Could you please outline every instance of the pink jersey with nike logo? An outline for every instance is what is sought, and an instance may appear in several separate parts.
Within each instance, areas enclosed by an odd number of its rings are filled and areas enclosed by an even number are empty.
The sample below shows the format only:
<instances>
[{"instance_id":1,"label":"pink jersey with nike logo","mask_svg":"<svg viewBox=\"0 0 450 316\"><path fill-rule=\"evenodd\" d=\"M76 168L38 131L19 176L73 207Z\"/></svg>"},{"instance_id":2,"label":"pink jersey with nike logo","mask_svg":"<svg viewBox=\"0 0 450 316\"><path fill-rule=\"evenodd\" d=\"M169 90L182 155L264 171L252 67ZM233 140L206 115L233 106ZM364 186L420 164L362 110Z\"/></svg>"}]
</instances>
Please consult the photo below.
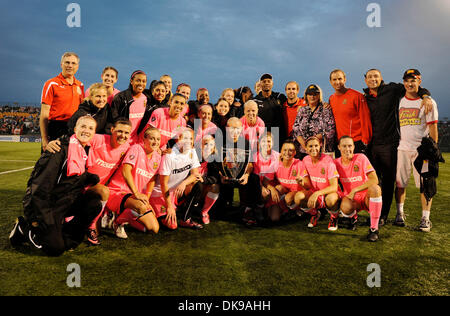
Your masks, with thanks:
<instances>
[{"instance_id":1,"label":"pink jersey with nike logo","mask_svg":"<svg viewBox=\"0 0 450 316\"><path fill-rule=\"evenodd\" d=\"M304 165L302 161L298 159L294 158L290 166L285 168L282 161L279 161L278 168L276 172L276 177L279 183L284 187L288 189L292 192L301 190L304 188L299 184L298 184L296 179L299 177L303 177L308 176Z\"/></svg>"},{"instance_id":2,"label":"pink jersey with nike logo","mask_svg":"<svg viewBox=\"0 0 450 316\"><path fill-rule=\"evenodd\" d=\"M312 160L309 155L304 158L303 162L310 177L312 188L315 191L322 190L330 185L329 180L333 178L339 178L339 175L337 171L336 166L330 156L322 154L318 162L313 165Z\"/></svg>"},{"instance_id":3,"label":"pink jersey with nike logo","mask_svg":"<svg viewBox=\"0 0 450 316\"><path fill-rule=\"evenodd\" d=\"M334 160L337 170L339 174L339 179L344 189L344 195L348 195L354 188L364 184L368 179L367 174L375 171L368 158L363 154L354 154L353 158L349 165L346 166L342 164L342 157L338 158Z\"/></svg>"},{"instance_id":4,"label":"pink jersey with nike logo","mask_svg":"<svg viewBox=\"0 0 450 316\"><path fill-rule=\"evenodd\" d=\"M88 172L93 173L98 175L100 179L100 184L105 184L105 183L119 166L119 162L122 157L127 151L130 146L128 142L116 148L113 148L110 143L111 139L111 135L106 135L96 134L92 140L90 144L90 148L87 163Z\"/></svg>"},{"instance_id":5,"label":"pink jersey with nike logo","mask_svg":"<svg viewBox=\"0 0 450 316\"><path fill-rule=\"evenodd\" d=\"M148 124L154 127L159 129L161 136L160 148L164 150L168 141L176 136L176 129L182 127L186 127L186 121L183 116L179 115L177 119L171 119L169 115L169 108L160 108L155 110L152 114Z\"/></svg>"},{"instance_id":6,"label":"pink jersey with nike logo","mask_svg":"<svg viewBox=\"0 0 450 316\"><path fill-rule=\"evenodd\" d=\"M131 146L124 159L119 171L115 173L110 182L109 186L110 190L122 192L131 193L131 191L122 175L123 164L129 164L133 166L132 172L131 172L136 187L138 191L145 194L148 183L158 171L160 166L161 158L160 154L158 152L154 151L150 159L148 158L142 146L137 144Z\"/></svg>"}]
</instances>

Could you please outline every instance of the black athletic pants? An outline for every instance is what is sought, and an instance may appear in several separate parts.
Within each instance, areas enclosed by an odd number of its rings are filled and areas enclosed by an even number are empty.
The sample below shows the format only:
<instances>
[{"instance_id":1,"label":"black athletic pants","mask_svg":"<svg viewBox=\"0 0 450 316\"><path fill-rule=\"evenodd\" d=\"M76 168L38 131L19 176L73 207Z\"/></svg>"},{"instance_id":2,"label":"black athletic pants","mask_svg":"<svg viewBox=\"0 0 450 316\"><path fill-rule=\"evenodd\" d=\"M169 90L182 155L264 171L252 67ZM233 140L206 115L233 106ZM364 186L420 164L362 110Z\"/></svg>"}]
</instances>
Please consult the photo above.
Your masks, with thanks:
<instances>
[{"instance_id":1,"label":"black athletic pants","mask_svg":"<svg viewBox=\"0 0 450 316\"><path fill-rule=\"evenodd\" d=\"M48 255L53 256L58 256L67 250L76 248L83 240L88 227L100 212L102 207L100 196L92 192L87 191L78 198L72 206L67 205L58 207L54 210L54 224L48 225L44 228L36 229L38 241L42 246L42 250ZM70 221L66 222L66 218L73 217Z\"/></svg>"},{"instance_id":2,"label":"black athletic pants","mask_svg":"<svg viewBox=\"0 0 450 316\"><path fill-rule=\"evenodd\" d=\"M248 181L246 185L237 185L239 192L240 206L254 208L261 203L261 188L259 176L253 173L249 175ZM233 192L236 185L230 184L220 184L220 198L219 196L218 206L225 207L232 204Z\"/></svg>"},{"instance_id":3,"label":"black athletic pants","mask_svg":"<svg viewBox=\"0 0 450 316\"><path fill-rule=\"evenodd\" d=\"M369 146L369 153L368 157L376 171L382 192L382 204L381 218L387 219L391 207L394 191L396 178L397 162L397 152L398 142L393 144L373 145Z\"/></svg>"}]
</instances>

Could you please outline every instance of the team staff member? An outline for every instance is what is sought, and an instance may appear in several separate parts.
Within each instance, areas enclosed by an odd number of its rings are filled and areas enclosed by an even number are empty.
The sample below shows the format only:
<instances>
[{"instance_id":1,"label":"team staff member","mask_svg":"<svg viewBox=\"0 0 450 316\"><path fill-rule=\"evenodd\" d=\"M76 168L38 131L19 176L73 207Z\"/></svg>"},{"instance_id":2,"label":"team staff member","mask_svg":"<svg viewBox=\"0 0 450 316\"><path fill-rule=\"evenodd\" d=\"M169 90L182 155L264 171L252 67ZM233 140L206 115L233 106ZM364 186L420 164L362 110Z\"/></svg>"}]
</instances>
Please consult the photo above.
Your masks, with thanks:
<instances>
[{"instance_id":1,"label":"team staff member","mask_svg":"<svg viewBox=\"0 0 450 316\"><path fill-rule=\"evenodd\" d=\"M400 132L398 112L399 101L405 94L405 89L402 83L393 83L385 84L380 70L376 69L369 69L365 75L365 82L368 88L364 89L366 99L370 112L373 136L369 148L368 156L376 171L379 179L382 192L383 205L380 220L380 225L384 225L388 217L394 193L394 187L396 175L397 161L397 149L400 137ZM418 95L423 99L422 104L425 105L427 114L432 107L429 90L419 87Z\"/></svg>"},{"instance_id":2,"label":"team staff member","mask_svg":"<svg viewBox=\"0 0 450 316\"><path fill-rule=\"evenodd\" d=\"M421 107L422 102L418 94L418 90L422 81L420 72L416 69L409 69L404 73L403 82L406 90L406 94L400 101L399 109L400 129L401 136L398 148L398 154L395 197L397 204L397 215L394 224L400 226L405 226L405 218L403 208L406 197L406 190L411 174L411 168L413 173L416 187L420 189L420 176L414 165L414 162L418 155L417 149L421 144L422 138L429 136L438 144L438 130L437 126L438 118L438 111L436 102L432 100L433 104L432 109L427 115ZM419 228L421 231L428 232L431 230L432 224L429 217L432 203L432 199L426 200L424 193L420 193L421 204L422 208L422 217Z\"/></svg>"},{"instance_id":3,"label":"team staff member","mask_svg":"<svg viewBox=\"0 0 450 316\"><path fill-rule=\"evenodd\" d=\"M299 98L298 95L300 88L299 84L295 81L291 81L286 84L285 89L287 99L284 103L282 109L285 126L287 133L287 137L293 139L293 126L295 122L297 115L298 110L302 107L306 105L304 98Z\"/></svg>"},{"instance_id":4,"label":"team staff member","mask_svg":"<svg viewBox=\"0 0 450 316\"><path fill-rule=\"evenodd\" d=\"M77 54L72 52L65 52L61 59L61 73L57 76L47 81L44 85L41 96L41 111L39 120L42 143L42 150L44 150L50 140L54 140L67 133L67 122L73 114L78 108L84 97L84 85L74 77L79 67L79 58Z\"/></svg>"},{"instance_id":5,"label":"team staff member","mask_svg":"<svg viewBox=\"0 0 450 316\"><path fill-rule=\"evenodd\" d=\"M332 95L331 95L329 100L333 113L336 125L337 138L339 139L343 136L347 135L352 137L355 142L355 153L362 153L366 152L367 147L372 137L372 127L369 108L368 107L364 95L357 91L346 87L346 75L341 69L335 69L330 74L330 83L336 92ZM337 150L336 155L340 154Z\"/></svg>"},{"instance_id":6,"label":"team staff member","mask_svg":"<svg viewBox=\"0 0 450 316\"><path fill-rule=\"evenodd\" d=\"M279 128L279 139L275 139L279 144L284 141L286 137L285 124L282 112L282 105L286 101L286 97L284 94L272 91L273 85L273 80L272 75L268 74L263 74L260 79L261 91L254 99L255 102L257 102L259 108L258 113L259 117L263 120L268 131L271 131L271 128L275 127ZM272 131L273 135L277 135Z\"/></svg>"}]
</instances>

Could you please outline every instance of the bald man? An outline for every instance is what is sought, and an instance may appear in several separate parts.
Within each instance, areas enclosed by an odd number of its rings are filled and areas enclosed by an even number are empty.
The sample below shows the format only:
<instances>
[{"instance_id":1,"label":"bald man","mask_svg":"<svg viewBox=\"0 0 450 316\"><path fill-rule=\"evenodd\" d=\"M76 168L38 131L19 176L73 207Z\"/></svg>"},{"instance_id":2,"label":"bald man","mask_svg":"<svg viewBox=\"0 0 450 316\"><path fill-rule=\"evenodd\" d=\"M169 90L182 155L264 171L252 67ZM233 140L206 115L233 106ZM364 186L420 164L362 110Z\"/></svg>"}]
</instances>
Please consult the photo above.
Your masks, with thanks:
<instances>
[{"instance_id":1,"label":"bald man","mask_svg":"<svg viewBox=\"0 0 450 316\"><path fill-rule=\"evenodd\" d=\"M255 213L262 214L261 202L258 198L261 189L260 184L259 177L252 173L253 169L252 159L254 155L249 142L243 134L243 126L241 120L235 117L231 117L227 122L226 133L222 138L218 137L216 140L216 146L219 157L218 161L221 178L221 190L218 204L222 210L230 210L233 202L234 192L234 187L239 189L240 210L239 214L247 225L256 225Z\"/></svg>"}]
</instances>

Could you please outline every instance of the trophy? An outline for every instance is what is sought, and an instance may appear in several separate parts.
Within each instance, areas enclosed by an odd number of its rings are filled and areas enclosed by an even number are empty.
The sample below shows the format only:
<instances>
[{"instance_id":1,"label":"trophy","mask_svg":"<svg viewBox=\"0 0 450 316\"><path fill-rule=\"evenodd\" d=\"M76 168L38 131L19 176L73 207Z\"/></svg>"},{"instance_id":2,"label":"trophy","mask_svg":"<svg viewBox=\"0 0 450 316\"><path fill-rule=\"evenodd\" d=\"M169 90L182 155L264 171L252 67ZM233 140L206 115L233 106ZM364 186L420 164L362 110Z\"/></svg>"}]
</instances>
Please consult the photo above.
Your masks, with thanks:
<instances>
[{"instance_id":1,"label":"trophy","mask_svg":"<svg viewBox=\"0 0 450 316\"><path fill-rule=\"evenodd\" d=\"M248 155L245 149L235 148L222 148L222 155L223 159L222 164L222 175L228 178L227 182L234 185L239 185L240 183L239 179L241 178L246 170L248 163Z\"/></svg>"}]
</instances>

